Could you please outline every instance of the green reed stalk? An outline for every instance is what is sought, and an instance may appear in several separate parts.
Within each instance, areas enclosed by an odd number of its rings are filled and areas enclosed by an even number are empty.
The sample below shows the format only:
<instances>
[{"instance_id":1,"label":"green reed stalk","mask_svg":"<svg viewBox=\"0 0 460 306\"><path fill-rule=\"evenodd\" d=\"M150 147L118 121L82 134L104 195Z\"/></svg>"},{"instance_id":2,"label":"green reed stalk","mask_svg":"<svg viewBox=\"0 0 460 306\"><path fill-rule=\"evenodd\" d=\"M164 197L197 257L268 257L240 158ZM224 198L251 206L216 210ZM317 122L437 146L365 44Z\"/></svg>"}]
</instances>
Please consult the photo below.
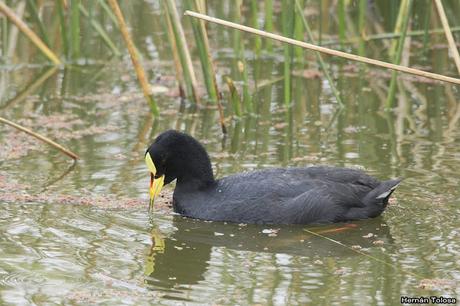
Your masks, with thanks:
<instances>
[{"instance_id":1,"label":"green reed stalk","mask_svg":"<svg viewBox=\"0 0 460 306\"><path fill-rule=\"evenodd\" d=\"M212 102L217 103L219 115L219 119L222 131L225 135L227 130L225 124L225 120L224 116L223 109L220 99L221 99L221 93L219 92L214 65L212 60L209 43L207 31L203 20L191 20L192 26L194 33L198 49L203 72L205 78L207 90ZM195 7L199 13L205 13L205 4L199 0L195 0Z\"/></svg>"},{"instance_id":2,"label":"green reed stalk","mask_svg":"<svg viewBox=\"0 0 460 306\"><path fill-rule=\"evenodd\" d=\"M80 4L80 0L72 0L70 4L70 24L71 30L70 28L71 36L71 42L72 58L75 59L79 57L80 55L80 8L79 10Z\"/></svg>"},{"instance_id":3,"label":"green reed stalk","mask_svg":"<svg viewBox=\"0 0 460 306\"><path fill-rule=\"evenodd\" d=\"M57 9L59 17L60 23L60 30L63 49L65 56L68 56L70 51L69 46L68 32L67 29L66 19L65 15L66 15L64 6L63 1L64 0L56 0Z\"/></svg>"},{"instance_id":4,"label":"green reed stalk","mask_svg":"<svg viewBox=\"0 0 460 306\"><path fill-rule=\"evenodd\" d=\"M109 18L110 18L114 25L117 25L118 23L117 18L114 14L110 8L107 4L105 0L98 0L98 3L103 9L106 13Z\"/></svg>"},{"instance_id":5,"label":"green reed stalk","mask_svg":"<svg viewBox=\"0 0 460 306\"><path fill-rule=\"evenodd\" d=\"M27 0L27 3L30 10L30 14L33 20L37 25L38 26L38 30L43 41L48 47L50 46L49 39L46 32L45 27L42 22L39 16L38 9L34 0Z\"/></svg>"},{"instance_id":6,"label":"green reed stalk","mask_svg":"<svg viewBox=\"0 0 460 306\"><path fill-rule=\"evenodd\" d=\"M316 57L319 64L322 70L330 85L332 91L334 95L337 100L338 104L342 107L344 106L338 90L335 85L335 84L330 74L329 75L329 70L326 63L324 61L321 54L319 52L315 52ZM313 37L313 34L305 17L303 13L303 11L298 1L299 0L295 0L295 3L297 11L298 16L299 16L306 31L309 39L311 43L315 44L316 43Z\"/></svg>"},{"instance_id":7,"label":"green reed stalk","mask_svg":"<svg viewBox=\"0 0 460 306\"><path fill-rule=\"evenodd\" d=\"M253 95L257 95L258 81L260 78L261 67L262 63L259 59L262 51L262 41L261 37L254 37L255 41L253 51L255 55L255 58L253 62L253 73L252 71L253 76L254 86L255 90L253 91ZM251 0L250 10L251 14L250 21L252 27L259 28L258 18L259 6L259 2L256 0Z\"/></svg>"},{"instance_id":8,"label":"green reed stalk","mask_svg":"<svg viewBox=\"0 0 460 306\"><path fill-rule=\"evenodd\" d=\"M236 63L237 73L243 82L242 90L243 94L243 103L246 113L253 113L253 102L251 94L249 90L249 84L246 60L244 54L244 45L242 44L240 32L238 31L234 31L233 41L235 53L237 59ZM235 13L234 19L239 23L241 22L241 12L242 0L236 0Z\"/></svg>"},{"instance_id":9,"label":"green reed stalk","mask_svg":"<svg viewBox=\"0 0 460 306\"><path fill-rule=\"evenodd\" d=\"M284 61L283 65L284 83L284 102L285 106L291 106L291 88L292 78L291 74L292 56L293 48L291 45L285 44L284 47ZM295 15L294 6L291 0L282 0L282 16L281 14L282 24L283 36L291 38L293 36L294 22Z\"/></svg>"},{"instance_id":10,"label":"green reed stalk","mask_svg":"<svg viewBox=\"0 0 460 306\"><path fill-rule=\"evenodd\" d=\"M424 28L423 47L423 54L426 54L428 46L429 38L430 19L431 17L431 0L425 0L425 12L423 24L424 24Z\"/></svg>"},{"instance_id":11,"label":"green reed stalk","mask_svg":"<svg viewBox=\"0 0 460 306\"><path fill-rule=\"evenodd\" d=\"M214 103L216 103L218 99L218 95L217 86L215 79L215 73L211 57L208 43L204 40L208 37L202 20L190 20L192 27L198 52L207 90L210 100ZM195 6L193 7L192 3L187 1L184 3L187 9L193 9L199 12L198 5L195 0Z\"/></svg>"},{"instance_id":12,"label":"green reed stalk","mask_svg":"<svg viewBox=\"0 0 460 306\"><path fill-rule=\"evenodd\" d=\"M264 22L264 27L265 31L269 32L273 32L273 0L265 0L264 14L265 14ZM265 49L271 53L273 49L273 45L271 40L264 40L265 42Z\"/></svg>"},{"instance_id":13,"label":"green reed stalk","mask_svg":"<svg viewBox=\"0 0 460 306\"><path fill-rule=\"evenodd\" d=\"M241 103L242 105L241 99L235 86L232 79L230 77L226 77L226 81L229 91L229 100L231 105L232 105L234 112L237 117L241 117L242 116Z\"/></svg>"},{"instance_id":14,"label":"green reed stalk","mask_svg":"<svg viewBox=\"0 0 460 306\"><path fill-rule=\"evenodd\" d=\"M409 13L409 2L412 0L402 0L400 4L399 11L397 19L394 30L394 33L402 33L403 24L407 17ZM393 41L389 50L389 57L390 59L394 59L396 50L399 43L397 40Z\"/></svg>"},{"instance_id":15,"label":"green reed stalk","mask_svg":"<svg viewBox=\"0 0 460 306\"><path fill-rule=\"evenodd\" d=\"M367 4L367 0L359 0L359 9L358 24L360 40L358 50L358 55L363 56L365 56L365 34L366 18Z\"/></svg>"},{"instance_id":16,"label":"green reed stalk","mask_svg":"<svg viewBox=\"0 0 460 306\"><path fill-rule=\"evenodd\" d=\"M7 53L8 45L8 41L9 37L8 32L8 23L7 18L1 18L2 22L2 27L1 31L2 39L2 54L1 52L2 57L5 57Z\"/></svg>"},{"instance_id":17,"label":"green reed stalk","mask_svg":"<svg viewBox=\"0 0 460 306\"><path fill-rule=\"evenodd\" d=\"M341 47L342 48L344 47L344 43L346 39L346 34L345 11L345 0L339 0L338 3L338 15L339 39Z\"/></svg>"},{"instance_id":18,"label":"green reed stalk","mask_svg":"<svg viewBox=\"0 0 460 306\"><path fill-rule=\"evenodd\" d=\"M296 39L301 41L304 40L304 35L303 26L301 18L298 18L298 15L294 13L294 20L293 37ZM295 60L296 63L300 63L300 69L304 69L304 53L302 48L294 47L293 52ZM296 0L298 4L299 2L300 7L304 7L304 0ZM293 9L296 10L296 7Z\"/></svg>"},{"instance_id":19,"label":"green reed stalk","mask_svg":"<svg viewBox=\"0 0 460 306\"><path fill-rule=\"evenodd\" d=\"M258 1L256 0L251 0L251 26L255 28L259 28L258 23ZM262 43L261 37L258 36L254 38L255 40L254 50L257 57L259 57L260 56Z\"/></svg>"},{"instance_id":20,"label":"green reed stalk","mask_svg":"<svg viewBox=\"0 0 460 306\"><path fill-rule=\"evenodd\" d=\"M323 16L323 1L319 1L319 5L318 24L318 41L320 45L322 42L322 34Z\"/></svg>"},{"instance_id":21,"label":"green reed stalk","mask_svg":"<svg viewBox=\"0 0 460 306\"><path fill-rule=\"evenodd\" d=\"M187 44L183 28L177 10L176 5L174 0L163 0L164 8L170 19L178 52L181 62L182 67L184 74L184 79L186 84L188 95L194 103L199 104L199 99L197 91L197 81L196 76Z\"/></svg>"},{"instance_id":22,"label":"green reed stalk","mask_svg":"<svg viewBox=\"0 0 460 306\"><path fill-rule=\"evenodd\" d=\"M93 27L102 39L103 41L116 57L121 55L121 53L102 26L93 18L90 18L89 12L86 9L81 3L79 7L79 8L84 17L88 18L90 21L91 26Z\"/></svg>"},{"instance_id":23,"label":"green reed stalk","mask_svg":"<svg viewBox=\"0 0 460 306\"><path fill-rule=\"evenodd\" d=\"M184 75L183 70L181 64L181 60L177 49L177 45L174 37L174 33L169 15L170 14L165 14L167 32L168 34L167 36L171 50L173 54L174 65L176 72L176 79L178 83L180 96L185 99L184 82Z\"/></svg>"},{"instance_id":24,"label":"green reed stalk","mask_svg":"<svg viewBox=\"0 0 460 306\"><path fill-rule=\"evenodd\" d=\"M402 34L398 42L398 46L393 62L393 64L399 65L401 60L402 54L404 48L404 44L409 23L411 10L413 2L413 0L408 0L407 7L407 14L402 20ZM396 90L397 72L393 70L392 74L392 78L390 84L389 91L386 102L386 109L392 108ZM407 0L402 0L405 1Z\"/></svg>"}]
</instances>

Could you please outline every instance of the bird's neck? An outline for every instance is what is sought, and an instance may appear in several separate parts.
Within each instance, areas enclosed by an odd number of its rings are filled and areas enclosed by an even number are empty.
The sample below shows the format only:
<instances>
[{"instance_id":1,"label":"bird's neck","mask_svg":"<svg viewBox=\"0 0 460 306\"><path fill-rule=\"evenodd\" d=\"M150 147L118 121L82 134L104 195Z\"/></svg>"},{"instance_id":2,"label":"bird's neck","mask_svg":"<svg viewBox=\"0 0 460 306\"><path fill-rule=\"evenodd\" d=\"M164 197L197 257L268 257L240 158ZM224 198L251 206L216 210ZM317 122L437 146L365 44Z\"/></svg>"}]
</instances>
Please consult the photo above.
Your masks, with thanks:
<instances>
[{"instance_id":1,"label":"bird's neck","mask_svg":"<svg viewBox=\"0 0 460 306\"><path fill-rule=\"evenodd\" d=\"M183 161L176 170L176 174L177 180L176 186L182 189L197 190L204 189L208 187L213 185L215 182L211 164L209 158L207 154L202 156L198 159L187 159L187 161Z\"/></svg>"},{"instance_id":2,"label":"bird's neck","mask_svg":"<svg viewBox=\"0 0 460 306\"><path fill-rule=\"evenodd\" d=\"M205 171L202 169L187 169L190 171L184 171L183 174L178 176L177 179L176 188L191 190L198 190L205 189L214 184L215 182L211 167Z\"/></svg>"}]
</instances>

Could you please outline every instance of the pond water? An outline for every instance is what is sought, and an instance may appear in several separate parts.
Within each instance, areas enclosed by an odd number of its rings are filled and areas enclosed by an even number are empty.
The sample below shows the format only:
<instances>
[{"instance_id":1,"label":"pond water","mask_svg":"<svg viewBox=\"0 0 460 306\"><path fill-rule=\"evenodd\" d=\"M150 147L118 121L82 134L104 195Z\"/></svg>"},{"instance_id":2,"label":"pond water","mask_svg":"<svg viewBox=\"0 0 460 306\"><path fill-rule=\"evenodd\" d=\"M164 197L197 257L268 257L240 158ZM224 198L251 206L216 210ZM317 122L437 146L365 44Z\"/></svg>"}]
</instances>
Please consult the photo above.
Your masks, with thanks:
<instances>
[{"instance_id":1,"label":"pond water","mask_svg":"<svg viewBox=\"0 0 460 306\"><path fill-rule=\"evenodd\" d=\"M153 120L138 85L128 57L110 58L100 41L89 35L82 59L65 69L53 69L43 64L43 59L23 37L18 42L18 57L1 64L0 71L0 114L51 137L81 156L76 166L65 156L6 126L0 125L0 304L69 304L84 305L95 303L138 305L147 304L170 305L178 303L215 304L336 304L398 304L401 296L438 295L460 297L460 120L459 87L401 76L398 83L397 107L386 113L384 109L390 74L377 69L326 58L333 71L346 108L340 109L328 83L321 76L312 53L307 51L292 68L296 76L292 80L292 107L286 107L284 101L283 46L264 41L261 55L250 51L256 42L251 36L241 34L256 114L227 122L228 134L222 137L215 105L198 109L178 97L173 68L161 19L162 12L157 2L139 2L126 6L127 17L160 106L161 116ZM381 179L400 177L405 179L395 194L395 199L382 216L371 220L323 226L263 226L204 222L177 217L164 205L148 215L148 172L142 159L145 149L158 133L171 128L186 131L201 141L209 152L217 177L260 168L304 166L320 164L361 168ZM420 39L412 38L410 65L455 76L455 67L448 54L443 36L432 35L430 41L434 46L422 53ZM219 76L230 75L238 82L238 57L234 54L233 31L210 24L210 38ZM383 41L368 42L366 56L388 61ZM230 19L234 8L225 2L210 7L210 15ZM309 19L317 30L321 23L324 33L335 33L333 23L312 13ZM242 22L250 25L251 11L247 6L243 13ZM162 193L167 200L175 186L167 186ZM224 98L225 115L231 116L231 107ZM112 28L118 47L123 48L123 42ZM275 25L279 20L279 8L275 7ZM263 9L256 19L263 25ZM187 28L187 38L193 42L191 30ZM356 52L355 46L349 46L349 51ZM355 20L356 10L349 12Z\"/></svg>"}]
</instances>

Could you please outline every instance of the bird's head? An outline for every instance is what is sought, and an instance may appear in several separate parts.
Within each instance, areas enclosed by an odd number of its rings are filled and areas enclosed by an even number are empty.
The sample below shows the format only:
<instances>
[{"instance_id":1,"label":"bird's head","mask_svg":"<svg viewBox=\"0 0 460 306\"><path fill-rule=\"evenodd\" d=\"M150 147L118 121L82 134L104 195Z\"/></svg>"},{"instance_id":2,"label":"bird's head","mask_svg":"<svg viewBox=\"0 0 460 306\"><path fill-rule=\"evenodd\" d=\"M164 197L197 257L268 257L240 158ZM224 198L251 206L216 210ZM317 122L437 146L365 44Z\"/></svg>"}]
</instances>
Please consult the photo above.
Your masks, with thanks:
<instances>
[{"instance_id":1,"label":"bird's head","mask_svg":"<svg viewBox=\"0 0 460 306\"><path fill-rule=\"evenodd\" d=\"M145 161L151 176L150 185L150 206L152 209L154 199L160 192L163 186L168 184L177 178L178 185L180 184L199 188L205 186L214 181L211 164L208 156L205 150L198 141L186 134L173 130L169 130L160 134L154 141L147 150L145 154Z\"/></svg>"}]
</instances>

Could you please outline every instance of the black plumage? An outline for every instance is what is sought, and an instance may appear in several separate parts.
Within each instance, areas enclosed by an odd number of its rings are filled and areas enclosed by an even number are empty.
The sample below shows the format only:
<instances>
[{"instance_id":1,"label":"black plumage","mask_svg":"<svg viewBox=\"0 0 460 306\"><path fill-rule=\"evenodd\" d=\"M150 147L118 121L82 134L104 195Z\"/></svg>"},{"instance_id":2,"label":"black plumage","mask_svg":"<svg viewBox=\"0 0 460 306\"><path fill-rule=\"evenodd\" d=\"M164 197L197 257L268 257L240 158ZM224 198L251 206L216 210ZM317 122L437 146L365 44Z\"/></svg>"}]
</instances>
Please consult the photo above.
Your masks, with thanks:
<instances>
[{"instance_id":1,"label":"black plumage","mask_svg":"<svg viewBox=\"0 0 460 306\"><path fill-rule=\"evenodd\" d=\"M319 166L304 168L279 168L241 173L215 180L213 174L209 157L202 145L188 134L170 130L159 135L147 151L152 158L157 170L156 176L165 175L165 185L177 178L176 186L173 196L174 211L188 217L206 220L235 222L240 223L291 224L329 223L378 217L387 206L389 197L399 183L399 179L385 181L381 182L359 170L354 169Z\"/></svg>"}]
</instances>

